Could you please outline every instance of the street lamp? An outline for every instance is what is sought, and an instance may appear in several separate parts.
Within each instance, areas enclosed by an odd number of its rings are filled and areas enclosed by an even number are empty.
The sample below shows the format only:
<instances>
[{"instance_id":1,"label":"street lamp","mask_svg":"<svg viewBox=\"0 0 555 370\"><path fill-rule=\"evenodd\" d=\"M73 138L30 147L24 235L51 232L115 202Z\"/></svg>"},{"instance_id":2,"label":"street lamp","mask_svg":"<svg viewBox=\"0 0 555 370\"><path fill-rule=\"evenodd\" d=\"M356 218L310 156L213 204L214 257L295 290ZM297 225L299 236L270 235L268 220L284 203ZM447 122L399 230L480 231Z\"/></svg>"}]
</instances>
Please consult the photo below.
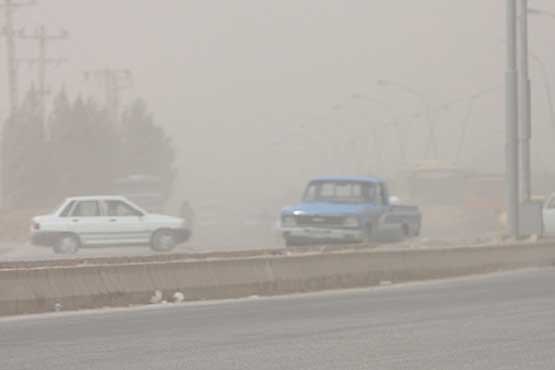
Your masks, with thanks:
<instances>
[{"instance_id":1,"label":"street lamp","mask_svg":"<svg viewBox=\"0 0 555 370\"><path fill-rule=\"evenodd\" d=\"M508 172L510 180L509 189L509 218L514 237L519 237L521 222L520 206L531 211L534 206L531 202L531 129L532 125L531 106L531 86L529 72L528 23L529 15L540 15L555 18L555 14L548 11L536 9L528 7L529 0L520 0L517 9L516 0L508 0L507 4L508 26L507 30L508 38L507 106L508 112L507 126L508 130L508 137L513 134L515 119L518 133L517 146L513 149L512 136L508 142L508 170L513 164L513 158L517 158L517 165ZM537 224L541 225L541 210L534 211L538 216ZM517 184L513 184L514 177L516 171ZM541 226L533 226L535 230L541 230ZM515 187L518 195L513 199ZM529 225L531 216L526 216ZM508 107L514 102L514 107ZM519 60L517 72L517 59Z\"/></svg>"},{"instance_id":2,"label":"street lamp","mask_svg":"<svg viewBox=\"0 0 555 370\"><path fill-rule=\"evenodd\" d=\"M555 18L555 13L545 10L533 8L528 8L528 14L533 15L545 16L553 18Z\"/></svg>"},{"instance_id":3,"label":"street lamp","mask_svg":"<svg viewBox=\"0 0 555 370\"><path fill-rule=\"evenodd\" d=\"M534 58L540 67L543 76L544 84L545 89L549 106L549 112L552 124L555 128L555 109L553 105L553 101L551 91L551 87L548 76L547 70L545 64L537 55L531 54L532 58ZM528 7L527 13L530 15L547 17L555 19L555 12L553 12L541 9L533 8Z\"/></svg>"},{"instance_id":4,"label":"street lamp","mask_svg":"<svg viewBox=\"0 0 555 370\"><path fill-rule=\"evenodd\" d=\"M531 104L531 83L529 73L529 58L528 35L528 15L530 11L528 4L528 0L520 0L519 4L518 17L519 24L518 29L518 52L519 56L518 75L518 119L519 123L518 134L518 140L519 146L518 150L519 158L519 199L521 203L528 202L531 198L531 162L530 158L531 152L530 144L531 138L532 115Z\"/></svg>"},{"instance_id":5,"label":"street lamp","mask_svg":"<svg viewBox=\"0 0 555 370\"><path fill-rule=\"evenodd\" d=\"M519 67L519 81L518 85L519 105L518 109L519 117L519 150L520 202L528 202L531 198L531 150L530 145L532 128L531 89L531 83L529 73L528 23L528 15L545 16L555 18L555 13L544 10L528 7L528 0L520 0L519 19L520 24L518 37L520 62ZM552 111L551 102L549 102L551 113Z\"/></svg>"},{"instance_id":6,"label":"street lamp","mask_svg":"<svg viewBox=\"0 0 555 370\"><path fill-rule=\"evenodd\" d=\"M438 149L435 134L435 124L432 118L431 109L431 105L425 94L420 91L399 83L393 81L385 80L378 80L377 82L379 86L384 87L396 87L418 98L424 106L429 127L429 133L427 146L426 151L426 156L429 156L431 150L433 153L433 159L438 159Z\"/></svg>"},{"instance_id":7,"label":"street lamp","mask_svg":"<svg viewBox=\"0 0 555 370\"><path fill-rule=\"evenodd\" d=\"M547 68L544 61L538 56L532 53L529 55L535 60L539 67L542 78L543 83L547 101L549 109L549 115L551 123L553 128L555 128L555 108L554 106L551 85Z\"/></svg>"},{"instance_id":8,"label":"street lamp","mask_svg":"<svg viewBox=\"0 0 555 370\"><path fill-rule=\"evenodd\" d=\"M506 167L507 193L507 210L509 234L516 239L519 237L519 197L518 174L519 170L518 141L518 83L517 60L517 5L516 0L506 0L506 31L507 35L506 78Z\"/></svg>"},{"instance_id":9,"label":"street lamp","mask_svg":"<svg viewBox=\"0 0 555 370\"><path fill-rule=\"evenodd\" d=\"M351 133L347 133L345 138L351 148L356 153L359 151L366 151L369 147L373 147L375 154L376 169L380 167L383 161L382 144L381 140L378 137L378 129L374 126L366 125L372 119L364 112L360 112L359 109L353 110L357 102L357 108L361 104L371 103L385 110L390 114L393 115L393 109L389 104L381 100L370 97L363 93L355 92L350 95L345 99L332 106L332 110L336 112L343 113L351 112L357 113L357 118L361 119L365 124L363 127L357 126L358 129L364 128L364 135L368 137L368 139L357 138ZM364 166L367 156L365 155L358 155L361 159L362 164L360 167ZM373 140L373 144L371 144L371 140Z\"/></svg>"}]
</instances>

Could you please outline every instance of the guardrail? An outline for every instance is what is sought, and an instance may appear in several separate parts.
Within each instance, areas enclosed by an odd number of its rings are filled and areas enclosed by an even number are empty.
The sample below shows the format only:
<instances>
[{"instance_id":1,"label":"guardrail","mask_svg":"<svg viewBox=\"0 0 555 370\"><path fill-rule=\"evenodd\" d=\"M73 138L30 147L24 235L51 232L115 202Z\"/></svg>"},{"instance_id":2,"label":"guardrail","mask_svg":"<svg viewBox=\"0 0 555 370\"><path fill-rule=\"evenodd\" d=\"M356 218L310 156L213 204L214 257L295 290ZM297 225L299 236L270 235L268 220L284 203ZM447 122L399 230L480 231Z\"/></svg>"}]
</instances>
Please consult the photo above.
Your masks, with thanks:
<instances>
[{"instance_id":1,"label":"guardrail","mask_svg":"<svg viewBox=\"0 0 555 370\"><path fill-rule=\"evenodd\" d=\"M191 260L145 261L141 262L23 268L11 268L0 270L0 315L11 315L66 310L148 304L155 291L159 290L165 299L170 299L175 292L181 292L186 301L244 297L252 295L272 295L371 286L387 280L392 283L452 277L523 268L553 266L555 262L555 243L533 244L499 245L482 247L338 251L326 253L311 253L287 256L279 255L268 255Z\"/></svg>"}]
</instances>

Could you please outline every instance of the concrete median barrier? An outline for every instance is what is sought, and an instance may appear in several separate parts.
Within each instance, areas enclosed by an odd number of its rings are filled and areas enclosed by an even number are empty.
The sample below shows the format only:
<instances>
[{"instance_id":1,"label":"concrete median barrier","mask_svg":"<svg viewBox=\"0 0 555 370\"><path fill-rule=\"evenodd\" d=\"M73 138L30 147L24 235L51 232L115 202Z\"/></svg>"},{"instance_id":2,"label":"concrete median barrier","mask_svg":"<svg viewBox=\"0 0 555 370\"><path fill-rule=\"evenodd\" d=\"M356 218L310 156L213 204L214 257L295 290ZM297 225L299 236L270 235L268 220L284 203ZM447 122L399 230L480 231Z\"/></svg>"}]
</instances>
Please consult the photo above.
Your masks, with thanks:
<instances>
[{"instance_id":1,"label":"concrete median barrier","mask_svg":"<svg viewBox=\"0 0 555 370\"><path fill-rule=\"evenodd\" d=\"M162 291L162 299L171 301L174 292L181 292L187 301L244 297L254 295L272 295L371 286L386 282L394 283L461 276L524 268L553 266L555 262L555 243L504 245L457 248L340 251L329 253L313 253L289 256L264 256L224 259L144 262L101 265L69 266L0 269L0 315L11 315L88 308L109 307L148 304L155 291Z\"/></svg>"}]
</instances>

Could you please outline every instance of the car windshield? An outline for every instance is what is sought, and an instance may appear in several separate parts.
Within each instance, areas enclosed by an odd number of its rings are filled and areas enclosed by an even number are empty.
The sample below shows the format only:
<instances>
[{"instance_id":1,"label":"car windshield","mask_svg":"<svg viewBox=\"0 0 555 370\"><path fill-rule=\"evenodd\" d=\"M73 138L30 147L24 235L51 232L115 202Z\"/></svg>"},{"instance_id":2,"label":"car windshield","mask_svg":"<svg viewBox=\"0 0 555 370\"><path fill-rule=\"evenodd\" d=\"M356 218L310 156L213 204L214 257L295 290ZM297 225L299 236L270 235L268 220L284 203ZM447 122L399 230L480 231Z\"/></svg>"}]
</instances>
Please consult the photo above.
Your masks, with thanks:
<instances>
[{"instance_id":1,"label":"car windshield","mask_svg":"<svg viewBox=\"0 0 555 370\"><path fill-rule=\"evenodd\" d=\"M375 203L378 199L378 187L376 184L365 182L341 181L318 181L310 183L307 188L304 197L304 202L321 202L344 203L354 204L361 203Z\"/></svg>"},{"instance_id":2,"label":"car windshield","mask_svg":"<svg viewBox=\"0 0 555 370\"><path fill-rule=\"evenodd\" d=\"M64 207L68 201L66 200L68 199L64 199L64 200L56 205L56 207L51 208L50 214L56 214L60 212L63 206Z\"/></svg>"}]
</instances>

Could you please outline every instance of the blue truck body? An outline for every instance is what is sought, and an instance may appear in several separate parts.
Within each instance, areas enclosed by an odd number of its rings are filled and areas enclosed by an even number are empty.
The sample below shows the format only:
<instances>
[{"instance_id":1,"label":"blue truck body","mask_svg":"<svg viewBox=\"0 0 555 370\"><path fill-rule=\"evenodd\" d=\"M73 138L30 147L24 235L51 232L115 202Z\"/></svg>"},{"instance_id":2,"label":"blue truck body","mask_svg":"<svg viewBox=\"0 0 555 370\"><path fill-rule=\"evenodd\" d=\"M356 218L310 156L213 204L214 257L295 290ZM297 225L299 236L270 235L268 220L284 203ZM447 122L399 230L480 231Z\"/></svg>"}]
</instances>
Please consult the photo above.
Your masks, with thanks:
<instances>
[{"instance_id":1,"label":"blue truck body","mask_svg":"<svg viewBox=\"0 0 555 370\"><path fill-rule=\"evenodd\" d=\"M301 203L283 209L281 213L280 231L288 246L292 246L319 243L352 243L374 241L392 241L417 236L420 232L422 221L422 216L417 206L392 205L386 184L384 180L376 177L320 177L309 182Z\"/></svg>"}]
</instances>

